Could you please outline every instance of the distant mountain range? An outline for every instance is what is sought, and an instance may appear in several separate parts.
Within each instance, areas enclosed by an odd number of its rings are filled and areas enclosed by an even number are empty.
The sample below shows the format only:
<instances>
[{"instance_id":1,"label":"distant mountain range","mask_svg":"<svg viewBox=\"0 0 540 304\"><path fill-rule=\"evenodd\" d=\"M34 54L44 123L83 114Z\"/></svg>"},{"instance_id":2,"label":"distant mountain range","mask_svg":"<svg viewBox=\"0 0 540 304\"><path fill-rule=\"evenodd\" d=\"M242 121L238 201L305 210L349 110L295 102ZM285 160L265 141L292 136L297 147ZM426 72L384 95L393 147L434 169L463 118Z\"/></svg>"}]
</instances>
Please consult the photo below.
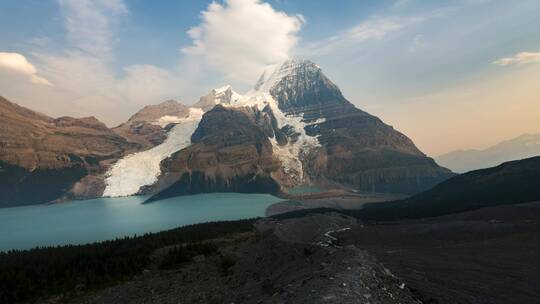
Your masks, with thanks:
<instances>
[{"instance_id":1,"label":"distant mountain range","mask_svg":"<svg viewBox=\"0 0 540 304\"><path fill-rule=\"evenodd\" d=\"M78 119L69 117L53 119L0 98L0 206L22 205L91 197L148 194L157 199L178 195L205 192L262 192L278 194L298 186L346 187L360 191L414 194L430 188L453 175L419 150L410 139L376 117L361 110L345 99L338 87L329 80L318 66L309 60L288 60L267 68L251 91L239 95L229 86L212 90L191 107L175 101L169 101L145 107L126 122L111 129L92 117Z\"/></svg>"},{"instance_id":2,"label":"distant mountain range","mask_svg":"<svg viewBox=\"0 0 540 304\"><path fill-rule=\"evenodd\" d=\"M516 160L536 156L540 156L540 134L525 134L518 137L504 141L486 149L482 150L461 150L448 153L435 158L436 162L440 165L458 173L495 166L507 161Z\"/></svg>"}]
</instances>

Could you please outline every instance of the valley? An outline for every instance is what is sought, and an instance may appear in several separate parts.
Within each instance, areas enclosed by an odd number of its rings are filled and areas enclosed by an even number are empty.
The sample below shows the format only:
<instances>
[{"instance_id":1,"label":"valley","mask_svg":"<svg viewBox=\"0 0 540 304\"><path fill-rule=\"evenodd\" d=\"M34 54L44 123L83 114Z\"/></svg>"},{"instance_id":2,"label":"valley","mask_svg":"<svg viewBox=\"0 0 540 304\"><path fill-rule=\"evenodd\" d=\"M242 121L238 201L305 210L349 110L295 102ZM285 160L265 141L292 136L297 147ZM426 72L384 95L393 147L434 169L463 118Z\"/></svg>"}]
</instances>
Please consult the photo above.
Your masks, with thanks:
<instances>
[{"instance_id":1,"label":"valley","mask_svg":"<svg viewBox=\"0 0 540 304\"><path fill-rule=\"evenodd\" d=\"M105 0L1 0L0 5L0 304L536 304L540 303L540 29L540 0L376 1L187 0L177 1Z\"/></svg>"},{"instance_id":2,"label":"valley","mask_svg":"<svg viewBox=\"0 0 540 304\"><path fill-rule=\"evenodd\" d=\"M202 224L139 237L83 246L35 249L31 251L0 255L0 266L5 276L16 267L24 269L38 263L44 271L56 267L46 263L51 260L45 253L62 253L61 263L80 263L97 258L96 252L109 252L100 263L72 269L88 277L77 282L65 277L68 288L52 297L44 289L36 302L89 303L220 303L231 300L237 303L426 303L534 303L538 297L538 251L540 244L538 215L540 203L529 203L489 207L462 213L412 220L374 221L333 210L311 210L306 213L290 213L266 219ZM113 277L125 279L117 281L110 276L100 277L99 272L89 277L99 265L108 265L117 272ZM139 260L130 259L129 269L111 266L135 253L141 255ZM9 299L10 293L0 293L0 299ZM23 286L10 289L15 295ZM55 280L64 278L59 270ZM29 276L29 282L40 278Z\"/></svg>"}]
</instances>

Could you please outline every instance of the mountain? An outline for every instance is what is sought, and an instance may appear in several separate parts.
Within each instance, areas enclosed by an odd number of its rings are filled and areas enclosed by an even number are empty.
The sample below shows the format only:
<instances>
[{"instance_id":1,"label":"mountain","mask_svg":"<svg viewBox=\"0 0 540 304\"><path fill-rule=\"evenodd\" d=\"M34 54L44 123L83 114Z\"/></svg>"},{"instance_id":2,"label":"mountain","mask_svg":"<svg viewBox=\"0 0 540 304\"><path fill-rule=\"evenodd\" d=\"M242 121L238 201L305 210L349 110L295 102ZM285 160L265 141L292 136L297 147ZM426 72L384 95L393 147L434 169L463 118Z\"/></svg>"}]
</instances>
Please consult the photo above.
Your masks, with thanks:
<instances>
[{"instance_id":1,"label":"mountain","mask_svg":"<svg viewBox=\"0 0 540 304\"><path fill-rule=\"evenodd\" d=\"M540 201L540 156L522 160L507 162L495 167L477 170L453 177L439 184L431 189L401 201L373 204L369 204L361 212L364 218L373 219L380 219L415 218L435 216L472 210L487 207L528 202Z\"/></svg>"},{"instance_id":2,"label":"mountain","mask_svg":"<svg viewBox=\"0 0 540 304\"><path fill-rule=\"evenodd\" d=\"M189 193L220 191L248 192L259 191L274 193L286 192L289 188L305 185L333 186L341 185L362 191L403 193L412 194L427 189L453 175L449 170L440 167L431 159L418 150L409 138L385 124L378 118L358 109L344 98L338 87L327 78L316 64L307 60L288 60L267 69L260 78L252 90L243 95L236 94L229 86L211 92L194 106L208 110L191 137L191 144L162 161L157 183L141 188L142 192L156 194L151 200Z\"/></svg>"},{"instance_id":3,"label":"mountain","mask_svg":"<svg viewBox=\"0 0 540 304\"><path fill-rule=\"evenodd\" d=\"M14 104L0 96L0 207L42 203L70 197L94 197L100 195L104 187L102 176L108 164L119 158L127 152L137 150L138 146L129 142L109 129L94 117L79 118L63 117L55 119Z\"/></svg>"},{"instance_id":4,"label":"mountain","mask_svg":"<svg viewBox=\"0 0 540 304\"><path fill-rule=\"evenodd\" d=\"M41 203L62 200L105 196L111 197L147 194L152 196L151 200L177 195L206 192L261 192L281 194L297 186L344 187L360 191L413 194L429 188L454 175L448 170L441 167L419 150L410 139L376 117L357 108L344 97L338 87L327 78L316 64L307 60L287 60L266 69L252 90L242 95L227 86L212 90L191 107L173 100L144 107L126 122L111 129L92 117L82 118L63 117L55 119L18 106L3 99L1 103L0 142L3 148L0 152L0 191L0 206Z\"/></svg>"},{"instance_id":5,"label":"mountain","mask_svg":"<svg viewBox=\"0 0 540 304\"><path fill-rule=\"evenodd\" d=\"M460 173L478 169L492 167L507 161L516 160L536 156L540 156L540 134L523 134L521 136L508 140L502 142L483 150L464 150L455 151L439 156L435 158L437 163L454 171Z\"/></svg>"},{"instance_id":6,"label":"mountain","mask_svg":"<svg viewBox=\"0 0 540 304\"><path fill-rule=\"evenodd\" d=\"M432 159L425 156L408 137L382 122L380 119L357 108L344 97L338 87L327 78L316 64L307 60L290 60L272 71L267 71L255 86L257 90L269 90L271 96L277 100L279 108L286 115L299 115L306 124L305 129L306 135L316 137L322 147L315 157L312 174L315 179L336 181L350 186L362 191L406 193L415 193L429 188L450 176L450 172L436 165Z\"/></svg>"},{"instance_id":7,"label":"mountain","mask_svg":"<svg viewBox=\"0 0 540 304\"><path fill-rule=\"evenodd\" d=\"M198 102L193 105L193 107L200 108L205 112L212 109L215 105L220 104L225 105L229 105L238 101L242 96L234 91L230 85L225 86L217 89L213 89L210 93L200 98Z\"/></svg>"},{"instance_id":8,"label":"mountain","mask_svg":"<svg viewBox=\"0 0 540 304\"><path fill-rule=\"evenodd\" d=\"M177 117L183 117L189 112L189 108L181 103L174 100L169 100L156 105L150 105L145 107L136 113L126 122L114 128L113 131L132 142L140 144L145 148L149 148L163 143L167 136L168 127L174 125L177 121Z\"/></svg>"},{"instance_id":9,"label":"mountain","mask_svg":"<svg viewBox=\"0 0 540 304\"><path fill-rule=\"evenodd\" d=\"M196 130L191 136L191 145L175 153L161 164L166 173L165 177L152 187L161 190L151 198L153 200L180 195L207 192L256 192L277 193L280 189L279 179L275 174L280 168L280 160L273 155L273 147L268 136L260 126L256 117L261 114L257 109L248 107L235 109L217 105L203 116Z\"/></svg>"}]
</instances>

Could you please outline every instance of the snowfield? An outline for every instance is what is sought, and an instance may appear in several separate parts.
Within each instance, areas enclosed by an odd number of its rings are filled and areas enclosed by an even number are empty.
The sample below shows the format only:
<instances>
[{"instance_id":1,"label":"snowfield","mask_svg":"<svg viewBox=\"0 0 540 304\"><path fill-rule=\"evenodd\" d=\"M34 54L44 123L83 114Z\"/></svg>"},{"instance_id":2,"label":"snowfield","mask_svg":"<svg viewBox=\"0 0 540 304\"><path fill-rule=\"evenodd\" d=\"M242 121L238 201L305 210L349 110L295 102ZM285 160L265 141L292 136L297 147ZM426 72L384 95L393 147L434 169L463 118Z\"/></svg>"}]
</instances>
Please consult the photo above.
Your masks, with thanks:
<instances>
[{"instance_id":1,"label":"snowfield","mask_svg":"<svg viewBox=\"0 0 540 304\"><path fill-rule=\"evenodd\" d=\"M168 137L163 143L148 150L128 155L116 162L106 174L106 187L103 196L110 197L128 196L137 194L142 186L151 185L156 182L159 175L161 173L160 162L176 152L188 147L191 143L191 136L196 129L202 117L203 113L202 109L196 108L191 108L188 117L170 119L170 116L163 119L168 123L172 122L177 123L170 131Z\"/></svg>"}]
</instances>

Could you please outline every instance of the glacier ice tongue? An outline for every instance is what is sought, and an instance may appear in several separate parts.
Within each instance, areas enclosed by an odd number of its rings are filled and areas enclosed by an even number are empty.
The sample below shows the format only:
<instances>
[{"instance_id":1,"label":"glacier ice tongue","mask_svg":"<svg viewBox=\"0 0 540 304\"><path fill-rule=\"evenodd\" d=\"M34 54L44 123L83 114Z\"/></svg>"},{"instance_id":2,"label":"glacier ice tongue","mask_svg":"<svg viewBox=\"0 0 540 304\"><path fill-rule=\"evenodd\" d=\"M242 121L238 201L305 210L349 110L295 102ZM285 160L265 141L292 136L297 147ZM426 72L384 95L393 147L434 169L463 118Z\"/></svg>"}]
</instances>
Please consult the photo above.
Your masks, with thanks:
<instances>
[{"instance_id":1,"label":"glacier ice tongue","mask_svg":"<svg viewBox=\"0 0 540 304\"><path fill-rule=\"evenodd\" d=\"M174 120L175 125L171 130L167 138L163 143L148 150L131 154L117 161L107 172L105 181L106 185L103 196L110 197L127 196L137 194L141 187L155 183L161 171L160 162L174 153L187 147L191 144L191 136L196 129L202 117L203 113L202 109L196 108L190 108L189 116L181 118L173 117L163 118L167 121Z\"/></svg>"}]
</instances>

